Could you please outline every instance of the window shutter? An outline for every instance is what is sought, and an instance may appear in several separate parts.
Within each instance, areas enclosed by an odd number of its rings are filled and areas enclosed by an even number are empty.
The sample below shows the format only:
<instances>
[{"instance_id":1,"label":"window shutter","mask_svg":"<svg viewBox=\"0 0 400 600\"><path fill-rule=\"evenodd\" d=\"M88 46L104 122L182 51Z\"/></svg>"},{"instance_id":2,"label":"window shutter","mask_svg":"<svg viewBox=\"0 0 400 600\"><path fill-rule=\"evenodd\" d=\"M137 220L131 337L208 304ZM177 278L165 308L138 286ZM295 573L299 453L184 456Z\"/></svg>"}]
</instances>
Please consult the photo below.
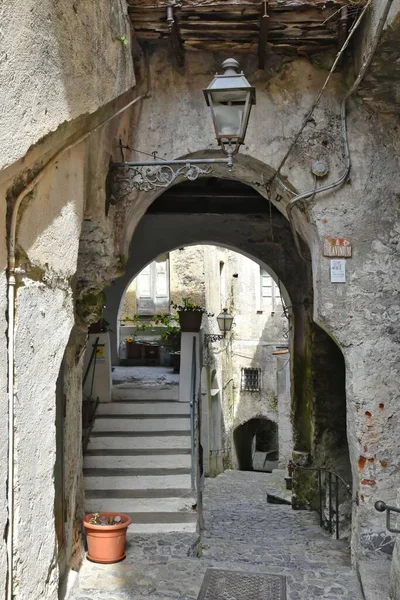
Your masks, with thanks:
<instances>
[{"instance_id":1,"label":"window shutter","mask_svg":"<svg viewBox=\"0 0 400 600\"><path fill-rule=\"evenodd\" d=\"M155 263L152 263L144 268L137 277L136 294L137 314L142 315L152 315L155 311L155 306L152 287L152 265Z\"/></svg>"},{"instance_id":2,"label":"window shutter","mask_svg":"<svg viewBox=\"0 0 400 600\"><path fill-rule=\"evenodd\" d=\"M163 258L154 262L155 275L154 277L155 283L154 290L155 288L154 300L156 312L169 312L170 301L169 294L169 268L168 259Z\"/></svg>"}]
</instances>

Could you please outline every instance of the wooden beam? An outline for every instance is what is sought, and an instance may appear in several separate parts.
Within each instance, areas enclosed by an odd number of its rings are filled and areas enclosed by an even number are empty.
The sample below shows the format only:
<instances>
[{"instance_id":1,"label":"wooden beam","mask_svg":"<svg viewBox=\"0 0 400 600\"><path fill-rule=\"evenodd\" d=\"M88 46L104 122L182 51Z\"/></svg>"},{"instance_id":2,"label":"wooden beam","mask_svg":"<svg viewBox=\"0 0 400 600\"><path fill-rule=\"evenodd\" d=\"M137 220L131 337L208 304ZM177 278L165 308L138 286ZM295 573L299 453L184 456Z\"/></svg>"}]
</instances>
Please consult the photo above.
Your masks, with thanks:
<instances>
[{"instance_id":1,"label":"wooden beam","mask_svg":"<svg viewBox=\"0 0 400 600\"><path fill-rule=\"evenodd\" d=\"M227 11L252 8L259 12L260 0L185 0L182 10L189 10L194 8L207 10L207 9ZM332 8L337 9L350 4L347 0L269 0L269 7L271 11L300 10L307 8L313 8L321 10L327 8ZM171 0L157 0L155 3L150 0L127 0L128 6L140 10L159 10L165 8L170 4ZM367 0L361 0L356 4L360 8L366 4Z\"/></svg>"},{"instance_id":2,"label":"wooden beam","mask_svg":"<svg viewBox=\"0 0 400 600\"><path fill-rule=\"evenodd\" d=\"M268 39L269 20L268 9L268 2L265 0L262 4L262 14L260 20L259 43L258 49L259 69L264 69L265 64L265 60L266 46Z\"/></svg>"}]
</instances>

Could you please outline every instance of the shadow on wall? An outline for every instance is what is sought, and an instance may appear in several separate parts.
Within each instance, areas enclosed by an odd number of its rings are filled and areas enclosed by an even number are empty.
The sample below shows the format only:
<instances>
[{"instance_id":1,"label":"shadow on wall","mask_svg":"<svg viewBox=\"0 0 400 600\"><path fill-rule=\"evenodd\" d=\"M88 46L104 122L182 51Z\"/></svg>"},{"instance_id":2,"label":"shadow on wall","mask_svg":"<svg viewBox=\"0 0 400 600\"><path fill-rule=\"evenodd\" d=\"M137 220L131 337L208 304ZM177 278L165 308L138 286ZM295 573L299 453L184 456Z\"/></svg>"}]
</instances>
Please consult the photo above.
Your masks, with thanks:
<instances>
[{"instance_id":1,"label":"shadow on wall","mask_svg":"<svg viewBox=\"0 0 400 600\"><path fill-rule=\"evenodd\" d=\"M238 462L239 470L250 471L254 470L254 459L257 452L262 453L268 461L265 466L270 467L270 458L275 455L278 460L278 429L277 424L265 418L254 418L239 426L233 431L233 437L236 454Z\"/></svg>"}]
</instances>

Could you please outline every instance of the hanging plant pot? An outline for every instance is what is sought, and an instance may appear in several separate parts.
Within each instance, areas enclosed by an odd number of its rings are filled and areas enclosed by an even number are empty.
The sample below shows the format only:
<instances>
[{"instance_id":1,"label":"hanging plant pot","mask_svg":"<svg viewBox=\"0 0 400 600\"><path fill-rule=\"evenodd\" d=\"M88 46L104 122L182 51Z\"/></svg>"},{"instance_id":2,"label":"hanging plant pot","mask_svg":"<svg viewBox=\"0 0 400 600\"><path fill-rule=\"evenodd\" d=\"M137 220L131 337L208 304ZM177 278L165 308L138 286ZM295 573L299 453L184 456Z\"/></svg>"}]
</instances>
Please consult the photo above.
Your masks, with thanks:
<instances>
[{"instance_id":1,"label":"hanging plant pot","mask_svg":"<svg viewBox=\"0 0 400 600\"><path fill-rule=\"evenodd\" d=\"M199 332L201 327L203 312L199 310L197 311L186 310L184 311L180 311L178 312L181 331L186 332Z\"/></svg>"},{"instance_id":2,"label":"hanging plant pot","mask_svg":"<svg viewBox=\"0 0 400 600\"><path fill-rule=\"evenodd\" d=\"M86 515L83 520L83 525L85 529L88 549L87 558L93 562L105 564L109 564L121 561L126 557L125 551L126 535L128 527L131 523L130 517L125 514L113 512L103 512L99 515L108 519L119 516L121 520L118 524L112 525L104 525L89 523L94 515L90 514Z\"/></svg>"}]
</instances>

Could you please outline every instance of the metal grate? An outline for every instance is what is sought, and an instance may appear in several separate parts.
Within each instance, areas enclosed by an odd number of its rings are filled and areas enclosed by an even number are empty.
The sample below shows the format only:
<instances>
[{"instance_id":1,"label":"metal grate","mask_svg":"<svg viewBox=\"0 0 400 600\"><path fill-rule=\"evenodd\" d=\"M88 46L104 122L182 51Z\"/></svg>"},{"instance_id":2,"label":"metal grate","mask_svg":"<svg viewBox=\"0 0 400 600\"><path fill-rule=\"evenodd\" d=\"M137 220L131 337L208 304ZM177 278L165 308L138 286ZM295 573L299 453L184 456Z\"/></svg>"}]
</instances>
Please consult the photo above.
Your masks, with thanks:
<instances>
[{"instance_id":1,"label":"metal grate","mask_svg":"<svg viewBox=\"0 0 400 600\"><path fill-rule=\"evenodd\" d=\"M241 368L241 391L260 391L261 385L261 368Z\"/></svg>"},{"instance_id":2,"label":"metal grate","mask_svg":"<svg viewBox=\"0 0 400 600\"><path fill-rule=\"evenodd\" d=\"M197 600L286 600L286 577L279 575L274 575L262 573L249 573L241 571L233 571L217 569L207 569Z\"/></svg>"}]
</instances>

